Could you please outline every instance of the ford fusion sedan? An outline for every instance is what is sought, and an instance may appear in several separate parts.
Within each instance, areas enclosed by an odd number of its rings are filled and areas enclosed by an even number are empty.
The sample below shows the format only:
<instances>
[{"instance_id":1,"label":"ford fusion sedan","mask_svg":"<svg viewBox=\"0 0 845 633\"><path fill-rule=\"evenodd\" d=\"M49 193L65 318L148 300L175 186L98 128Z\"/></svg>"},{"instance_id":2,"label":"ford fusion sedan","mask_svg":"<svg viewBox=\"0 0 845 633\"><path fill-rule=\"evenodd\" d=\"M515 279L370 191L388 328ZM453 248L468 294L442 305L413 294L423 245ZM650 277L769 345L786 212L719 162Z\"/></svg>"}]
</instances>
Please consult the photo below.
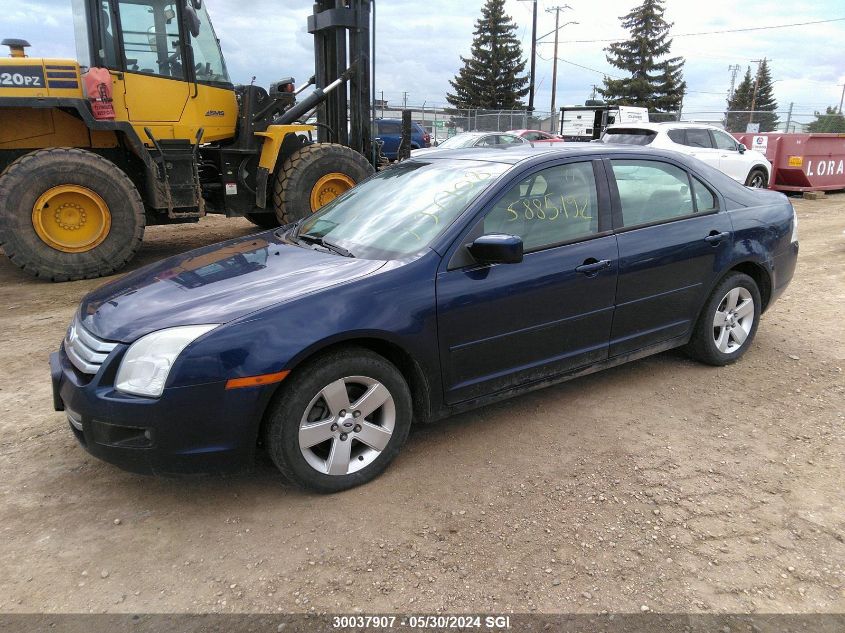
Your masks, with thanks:
<instances>
[{"instance_id":1,"label":"ford fusion sedan","mask_svg":"<svg viewBox=\"0 0 845 633\"><path fill-rule=\"evenodd\" d=\"M609 126L602 137L602 142L646 146L673 150L693 156L728 175L735 180L750 187L764 188L768 186L772 165L761 152L748 149L727 132L712 125L666 122L668 123L641 123Z\"/></svg>"},{"instance_id":2,"label":"ford fusion sedan","mask_svg":"<svg viewBox=\"0 0 845 633\"><path fill-rule=\"evenodd\" d=\"M372 480L396 457L414 423L423 423L681 345L696 359L715 366L736 362L750 348L762 315L792 279L798 254L797 221L792 206L781 193L746 188L713 168L680 154L637 147L562 144L557 148L513 147L493 152L481 149L444 151L400 163L365 181L298 223L171 257L102 286L84 298L58 352L50 356L56 410L63 410L79 443L93 455L135 472L164 473L235 470L251 463L257 450L266 451L287 478L316 491L338 491Z\"/></svg>"}]
</instances>

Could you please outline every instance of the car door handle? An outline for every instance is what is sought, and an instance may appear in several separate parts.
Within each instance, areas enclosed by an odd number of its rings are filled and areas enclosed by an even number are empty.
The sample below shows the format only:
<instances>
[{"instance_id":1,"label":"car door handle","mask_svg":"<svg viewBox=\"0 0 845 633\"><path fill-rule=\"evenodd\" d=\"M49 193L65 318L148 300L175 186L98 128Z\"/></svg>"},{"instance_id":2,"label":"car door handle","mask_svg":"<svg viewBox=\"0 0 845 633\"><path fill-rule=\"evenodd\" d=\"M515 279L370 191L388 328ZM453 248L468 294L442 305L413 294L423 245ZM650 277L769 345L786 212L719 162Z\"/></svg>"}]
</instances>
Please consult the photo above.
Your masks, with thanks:
<instances>
[{"instance_id":1,"label":"car door handle","mask_svg":"<svg viewBox=\"0 0 845 633\"><path fill-rule=\"evenodd\" d=\"M602 270L611 266L611 260L596 260L593 258L588 258L583 264L576 267L575 271L582 274L591 275L595 274Z\"/></svg>"},{"instance_id":2,"label":"car door handle","mask_svg":"<svg viewBox=\"0 0 845 633\"><path fill-rule=\"evenodd\" d=\"M708 236L704 238L705 241L714 245L716 245L724 239L730 236L730 232L720 232L712 231Z\"/></svg>"}]
</instances>

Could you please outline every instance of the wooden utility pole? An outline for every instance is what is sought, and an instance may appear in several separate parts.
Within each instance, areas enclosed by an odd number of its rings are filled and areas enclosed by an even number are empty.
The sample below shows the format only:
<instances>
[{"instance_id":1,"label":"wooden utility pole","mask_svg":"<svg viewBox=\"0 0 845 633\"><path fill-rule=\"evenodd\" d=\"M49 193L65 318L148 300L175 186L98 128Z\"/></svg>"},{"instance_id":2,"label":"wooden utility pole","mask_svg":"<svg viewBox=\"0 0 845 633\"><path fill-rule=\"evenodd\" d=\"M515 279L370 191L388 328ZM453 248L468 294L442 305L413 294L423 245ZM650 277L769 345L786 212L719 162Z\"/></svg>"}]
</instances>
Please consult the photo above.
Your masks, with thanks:
<instances>
[{"instance_id":1,"label":"wooden utility pole","mask_svg":"<svg viewBox=\"0 0 845 633\"><path fill-rule=\"evenodd\" d=\"M531 1L533 5L532 18L531 55L530 60L529 98L528 107L528 111L534 111L534 106L536 67L536 55L537 33L537 0L519 0L522 1Z\"/></svg>"},{"instance_id":2,"label":"wooden utility pole","mask_svg":"<svg viewBox=\"0 0 845 633\"><path fill-rule=\"evenodd\" d=\"M560 27L559 20L560 10L571 9L570 5L554 6L545 10L550 13L554 11L555 15L554 47L553 64L550 113L551 123L550 130L552 134L556 134L557 122L557 118L555 110L556 102L557 67L558 57L559 31Z\"/></svg>"}]
</instances>

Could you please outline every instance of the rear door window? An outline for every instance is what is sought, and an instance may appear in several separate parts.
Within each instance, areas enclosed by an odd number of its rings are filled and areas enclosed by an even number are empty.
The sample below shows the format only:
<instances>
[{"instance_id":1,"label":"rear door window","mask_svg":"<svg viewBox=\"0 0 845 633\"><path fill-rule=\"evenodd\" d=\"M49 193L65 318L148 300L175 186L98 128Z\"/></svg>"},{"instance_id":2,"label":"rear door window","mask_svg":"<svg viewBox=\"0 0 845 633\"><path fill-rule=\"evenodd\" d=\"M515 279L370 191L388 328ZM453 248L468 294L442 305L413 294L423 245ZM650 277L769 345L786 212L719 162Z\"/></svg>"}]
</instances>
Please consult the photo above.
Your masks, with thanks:
<instances>
[{"instance_id":1,"label":"rear door window","mask_svg":"<svg viewBox=\"0 0 845 633\"><path fill-rule=\"evenodd\" d=\"M668 131L668 135L670 139L677 144L686 145L685 130L681 129L673 129Z\"/></svg>"},{"instance_id":2,"label":"rear door window","mask_svg":"<svg viewBox=\"0 0 845 633\"><path fill-rule=\"evenodd\" d=\"M686 145L691 147L702 148L712 148L712 143L708 129L690 128L686 130Z\"/></svg>"},{"instance_id":3,"label":"rear door window","mask_svg":"<svg viewBox=\"0 0 845 633\"><path fill-rule=\"evenodd\" d=\"M619 195L622 215L622 227L631 227L672 220L692 214L694 210L689 178L686 171L674 165L659 161L630 159L611 159L611 164Z\"/></svg>"},{"instance_id":4,"label":"rear door window","mask_svg":"<svg viewBox=\"0 0 845 633\"><path fill-rule=\"evenodd\" d=\"M718 202L714 193L697 178L693 176L692 178L693 188L696 206L696 212L700 213L718 210Z\"/></svg>"},{"instance_id":5,"label":"rear door window","mask_svg":"<svg viewBox=\"0 0 845 633\"><path fill-rule=\"evenodd\" d=\"M383 135L401 135L401 127L398 122L384 121L380 121L378 124L379 133Z\"/></svg>"}]
</instances>

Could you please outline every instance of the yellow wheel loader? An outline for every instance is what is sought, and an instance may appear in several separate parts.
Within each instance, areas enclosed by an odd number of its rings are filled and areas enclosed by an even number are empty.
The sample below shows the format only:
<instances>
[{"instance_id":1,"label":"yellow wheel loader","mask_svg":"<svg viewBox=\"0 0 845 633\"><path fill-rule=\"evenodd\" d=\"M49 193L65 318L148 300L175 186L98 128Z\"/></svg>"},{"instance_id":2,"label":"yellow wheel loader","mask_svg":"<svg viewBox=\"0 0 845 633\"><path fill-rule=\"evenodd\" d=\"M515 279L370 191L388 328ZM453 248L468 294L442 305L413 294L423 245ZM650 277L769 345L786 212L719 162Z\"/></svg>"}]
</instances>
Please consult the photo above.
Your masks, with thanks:
<instances>
[{"instance_id":1,"label":"yellow wheel loader","mask_svg":"<svg viewBox=\"0 0 845 633\"><path fill-rule=\"evenodd\" d=\"M290 223L317 209L373 173L371 162L363 157L370 151L369 52L369 0L354 0L338 9L331 0L318 0L308 26L315 37L318 88L298 103L292 78L279 80L269 90L253 85L233 86L203 0L73 0L78 60L27 58L25 40L6 39L12 56L0 60L0 246L13 263L39 277L55 281L99 277L120 270L139 249L147 224L194 222L209 212L244 217L263 229ZM319 106L322 122L328 110L337 117L336 130L321 122L321 129L298 122ZM362 57L345 69L347 46L337 33L347 33ZM347 110L356 118L347 128ZM320 139L340 142L312 142L316 131ZM353 92L347 104L346 81Z\"/></svg>"}]
</instances>

